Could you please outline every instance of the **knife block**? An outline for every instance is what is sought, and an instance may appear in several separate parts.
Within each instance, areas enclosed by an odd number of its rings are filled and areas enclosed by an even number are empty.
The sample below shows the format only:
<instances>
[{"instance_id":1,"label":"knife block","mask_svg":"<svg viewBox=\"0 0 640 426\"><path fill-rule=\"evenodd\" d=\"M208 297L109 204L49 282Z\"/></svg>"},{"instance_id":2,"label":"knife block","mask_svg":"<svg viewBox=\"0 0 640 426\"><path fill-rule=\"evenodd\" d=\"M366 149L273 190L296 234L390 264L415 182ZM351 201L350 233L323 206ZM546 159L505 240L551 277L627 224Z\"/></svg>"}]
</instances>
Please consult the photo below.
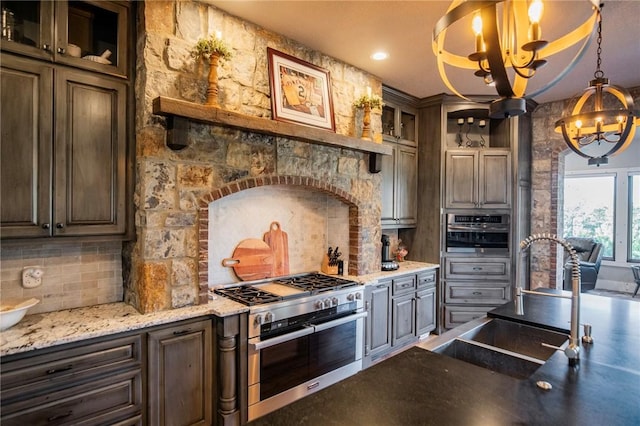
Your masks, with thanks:
<instances>
[{"instance_id":1,"label":"knife block","mask_svg":"<svg viewBox=\"0 0 640 426\"><path fill-rule=\"evenodd\" d=\"M321 271L326 274L333 275L337 275L338 273L338 265L329 265L329 259L328 255L325 254L321 265Z\"/></svg>"}]
</instances>

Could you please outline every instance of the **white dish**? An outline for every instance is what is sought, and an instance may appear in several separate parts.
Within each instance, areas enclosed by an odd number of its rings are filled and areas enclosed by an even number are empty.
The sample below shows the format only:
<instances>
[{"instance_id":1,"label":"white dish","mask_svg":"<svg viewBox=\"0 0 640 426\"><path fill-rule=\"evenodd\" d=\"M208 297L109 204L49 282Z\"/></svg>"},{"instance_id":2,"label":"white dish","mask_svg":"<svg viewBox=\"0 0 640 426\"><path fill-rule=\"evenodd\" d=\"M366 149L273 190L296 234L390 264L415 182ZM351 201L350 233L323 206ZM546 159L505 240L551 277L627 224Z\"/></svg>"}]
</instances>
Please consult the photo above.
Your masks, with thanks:
<instances>
[{"instance_id":1,"label":"white dish","mask_svg":"<svg viewBox=\"0 0 640 426\"><path fill-rule=\"evenodd\" d=\"M99 56L93 55L88 55L81 58L83 59L95 62L102 64L106 64L109 65L113 63L107 59L105 59Z\"/></svg>"},{"instance_id":2,"label":"white dish","mask_svg":"<svg viewBox=\"0 0 640 426\"><path fill-rule=\"evenodd\" d=\"M68 55L73 57L80 58L81 56L81 49L79 46L72 44L68 44L67 47L67 53Z\"/></svg>"},{"instance_id":3,"label":"white dish","mask_svg":"<svg viewBox=\"0 0 640 426\"><path fill-rule=\"evenodd\" d=\"M28 309L36 305L40 300L33 298L22 301L3 301L0 307L0 331L3 331L17 324L27 313Z\"/></svg>"}]
</instances>

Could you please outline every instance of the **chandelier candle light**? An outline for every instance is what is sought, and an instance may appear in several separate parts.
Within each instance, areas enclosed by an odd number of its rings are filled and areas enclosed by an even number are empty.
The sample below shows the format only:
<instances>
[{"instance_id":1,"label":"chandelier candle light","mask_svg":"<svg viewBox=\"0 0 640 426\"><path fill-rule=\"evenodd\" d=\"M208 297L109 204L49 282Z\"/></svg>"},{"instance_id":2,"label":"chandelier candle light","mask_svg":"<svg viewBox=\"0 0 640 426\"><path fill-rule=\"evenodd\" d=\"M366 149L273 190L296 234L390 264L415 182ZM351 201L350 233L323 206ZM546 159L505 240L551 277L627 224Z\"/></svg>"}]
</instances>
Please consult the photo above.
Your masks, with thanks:
<instances>
[{"instance_id":1,"label":"chandelier candle light","mask_svg":"<svg viewBox=\"0 0 640 426\"><path fill-rule=\"evenodd\" d=\"M608 157L621 152L631 144L635 134L636 126L640 125L639 111L634 110L633 97L623 88L609 84L609 79L605 78L601 66L602 18L600 15L598 23L598 36L597 63L594 78L583 92L573 98L563 113L563 117L555 123L555 131L562 134L567 145L577 154L588 159L588 165L608 164Z\"/></svg>"},{"instance_id":2,"label":"chandelier candle light","mask_svg":"<svg viewBox=\"0 0 640 426\"><path fill-rule=\"evenodd\" d=\"M565 76L582 57L591 40L600 8L595 0L585 0L579 3L589 4L594 11L586 21L573 30L553 41L542 40L542 17L544 8L542 0L453 0L445 15L438 20L434 29L432 47L442 81L454 94L467 100L473 101L454 88L445 71L445 65L472 70L476 76L481 78L486 85L494 86L500 98L492 102L489 109L491 118L504 118L521 115L526 111L526 99L534 97L549 89ZM548 58L583 41L577 53L563 70L539 88L533 93L526 93L527 82L547 63ZM452 53L445 44L446 32L458 28L450 28L453 24L466 17L472 17L472 32L474 36L474 52L465 56Z\"/></svg>"}]
</instances>

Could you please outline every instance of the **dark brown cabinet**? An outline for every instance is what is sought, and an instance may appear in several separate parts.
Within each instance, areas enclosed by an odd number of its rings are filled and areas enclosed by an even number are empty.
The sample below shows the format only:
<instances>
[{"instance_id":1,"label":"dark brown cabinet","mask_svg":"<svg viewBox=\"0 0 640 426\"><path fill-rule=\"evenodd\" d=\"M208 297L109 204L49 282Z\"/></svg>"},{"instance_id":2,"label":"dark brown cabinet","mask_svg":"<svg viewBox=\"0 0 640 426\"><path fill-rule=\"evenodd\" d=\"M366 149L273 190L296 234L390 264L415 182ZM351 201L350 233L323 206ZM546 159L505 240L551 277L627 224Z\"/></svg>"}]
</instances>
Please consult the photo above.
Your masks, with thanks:
<instances>
[{"instance_id":1,"label":"dark brown cabinet","mask_svg":"<svg viewBox=\"0 0 640 426\"><path fill-rule=\"evenodd\" d=\"M408 345L415 343L420 338L436 328L436 279L437 273L434 269L413 274L405 274L380 280L375 284L365 287L365 307L368 313L366 321L365 350L363 361L363 369L397 352Z\"/></svg>"},{"instance_id":2,"label":"dark brown cabinet","mask_svg":"<svg viewBox=\"0 0 640 426\"><path fill-rule=\"evenodd\" d=\"M212 410L214 405L213 396L213 366L212 343L212 328L210 319L194 322L188 322L149 332L148 337L148 423L155 425L211 425L213 420Z\"/></svg>"},{"instance_id":3,"label":"dark brown cabinet","mask_svg":"<svg viewBox=\"0 0 640 426\"><path fill-rule=\"evenodd\" d=\"M126 204L131 191L130 148L128 144L130 83L127 78L127 42L129 35L129 3L88 1L30 2L3 1L3 13L12 13L10 32L1 40L2 56L0 75L3 96L0 102L0 119L2 123L0 178L4 202L0 208L0 238L15 239L40 237L83 236L126 238L130 227L127 220L132 208ZM109 61L96 59L98 51L112 51ZM81 47L79 52L69 51L69 44Z\"/></svg>"},{"instance_id":4,"label":"dark brown cabinet","mask_svg":"<svg viewBox=\"0 0 640 426\"><path fill-rule=\"evenodd\" d=\"M1 210L2 238L14 238L48 236L124 235L126 226L126 105L127 83L68 68L53 68L38 61L3 54L1 77L3 94L1 102L2 138L1 146L2 158L1 170L2 190L14 202L3 202Z\"/></svg>"},{"instance_id":5,"label":"dark brown cabinet","mask_svg":"<svg viewBox=\"0 0 640 426\"><path fill-rule=\"evenodd\" d=\"M3 12L9 17L5 26L9 26L0 42L2 50L71 66L125 77L128 73L127 46L129 34L129 3L125 1L10 1L2 1Z\"/></svg>"},{"instance_id":6,"label":"dark brown cabinet","mask_svg":"<svg viewBox=\"0 0 640 426\"><path fill-rule=\"evenodd\" d=\"M391 346L391 312L390 308L391 294L391 283L388 281L384 281L366 288L365 293L365 307L368 313L366 324L365 349L365 359L369 360L374 357L389 350Z\"/></svg>"},{"instance_id":7,"label":"dark brown cabinet","mask_svg":"<svg viewBox=\"0 0 640 426\"><path fill-rule=\"evenodd\" d=\"M88 344L67 345L63 348L30 353L25 356L3 359L0 380L1 424L6 425L35 425L54 424L61 425L84 424L88 425L111 424L127 425L142 424L143 401L142 396L142 374L143 342L139 333L129 336L114 338Z\"/></svg>"},{"instance_id":8,"label":"dark brown cabinet","mask_svg":"<svg viewBox=\"0 0 640 426\"><path fill-rule=\"evenodd\" d=\"M417 144L417 121L416 110L412 105L416 102L414 98L388 87L383 87L383 97L385 104L382 111L383 143L392 149L392 156L382 156L381 178L382 198L381 222L383 229L415 227L417 215L417 181L418 177Z\"/></svg>"},{"instance_id":9,"label":"dark brown cabinet","mask_svg":"<svg viewBox=\"0 0 640 426\"><path fill-rule=\"evenodd\" d=\"M448 150L446 154L446 193L445 208L480 208L484 209L509 208L511 204L511 154L509 150L497 149L476 150L470 149L462 150Z\"/></svg>"}]
</instances>

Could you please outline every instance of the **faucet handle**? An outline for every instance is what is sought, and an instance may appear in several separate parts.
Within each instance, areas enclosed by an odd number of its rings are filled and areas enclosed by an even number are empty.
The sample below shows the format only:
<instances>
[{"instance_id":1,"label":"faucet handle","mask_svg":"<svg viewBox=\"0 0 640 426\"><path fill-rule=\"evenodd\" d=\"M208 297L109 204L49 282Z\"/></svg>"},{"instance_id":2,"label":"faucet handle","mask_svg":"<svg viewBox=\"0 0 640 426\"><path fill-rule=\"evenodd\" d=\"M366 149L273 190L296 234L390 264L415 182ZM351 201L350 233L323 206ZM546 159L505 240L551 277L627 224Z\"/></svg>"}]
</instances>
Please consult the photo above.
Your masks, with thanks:
<instances>
[{"instance_id":1,"label":"faucet handle","mask_svg":"<svg viewBox=\"0 0 640 426\"><path fill-rule=\"evenodd\" d=\"M582 342L587 344L591 344L593 343L593 339L591 335L592 329L592 328L591 324L585 323L584 325L583 323L584 334L582 337Z\"/></svg>"}]
</instances>

